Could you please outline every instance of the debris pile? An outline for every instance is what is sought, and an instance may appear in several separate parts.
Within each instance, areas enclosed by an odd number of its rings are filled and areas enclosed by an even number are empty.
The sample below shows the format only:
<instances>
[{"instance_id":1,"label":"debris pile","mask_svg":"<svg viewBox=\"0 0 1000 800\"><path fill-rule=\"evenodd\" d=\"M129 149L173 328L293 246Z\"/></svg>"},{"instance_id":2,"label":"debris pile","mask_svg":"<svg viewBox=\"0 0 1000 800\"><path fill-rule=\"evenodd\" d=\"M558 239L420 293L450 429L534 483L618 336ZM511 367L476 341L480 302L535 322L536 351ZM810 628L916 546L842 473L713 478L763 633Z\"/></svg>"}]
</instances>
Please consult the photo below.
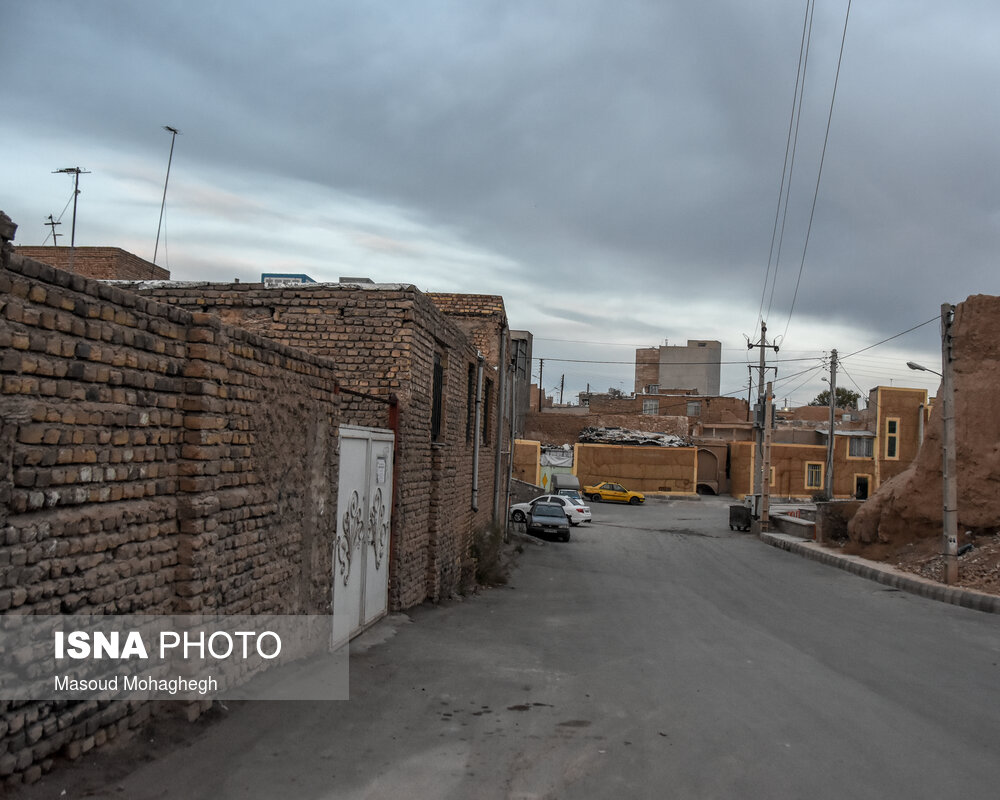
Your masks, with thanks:
<instances>
[{"instance_id":1,"label":"debris pile","mask_svg":"<svg viewBox=\"0 0 1000 800\"><path fill-rule=\"evenodd\" d=\"M579 442L583 443L646 446L677 447L690 446L691 442L690 438L664 433L633 430L617 427L585 427L579 435Z\"/></svg>"}]
</instances>

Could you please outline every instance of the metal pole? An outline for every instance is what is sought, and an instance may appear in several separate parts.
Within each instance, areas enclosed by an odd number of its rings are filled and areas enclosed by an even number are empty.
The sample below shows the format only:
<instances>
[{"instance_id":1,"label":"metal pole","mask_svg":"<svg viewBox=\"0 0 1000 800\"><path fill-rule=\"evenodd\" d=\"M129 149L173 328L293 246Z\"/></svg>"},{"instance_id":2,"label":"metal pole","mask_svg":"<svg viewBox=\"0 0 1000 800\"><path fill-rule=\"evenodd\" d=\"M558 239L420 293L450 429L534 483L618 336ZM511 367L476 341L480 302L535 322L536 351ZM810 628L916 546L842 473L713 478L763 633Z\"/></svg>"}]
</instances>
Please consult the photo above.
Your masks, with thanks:
<instances>
[{"instance_id":1,"label":"metal pole","mask_svg":"<svg viewBox=\"0 0 1000 800\"><path fill-rule=\"evenodd\" d=\"M542 410L543 402L543 371L544 359L540 358L538 394L538 408L539 414Z\"/></svg>"},{"instance_id":2,"label":"metal pole","mask_svg":"<svg viewBox=\"0 0 1000 800\"><path fill-rule=\"evenodd\" d=\"M175 140L176 136L179 132L178 130L169 126L162 126L172 135L165 181L158 226L153 262L155 265L158 251L158 245L164 212L165 202Z\"/></svg>"},{"instance_id":3,"label":"metal pole","mask_svg":"<svg viewBox=\"0 0 1000 800\"><path fill-rule=\"evenodd\" d=\"M560 387L560 399L559 401L561 406L563 404L564 388L565 375L564 374L561 376Z\"/></svg>"},{"instance_id":4,"label":"metal pole","mask_svg":"<svg viewBox=\"0 0 1000 800\"><path fill-rule=\"evenodd\" d=\"M826 477L824 490L828 500L833 500L834 454L834 438L836 403L836 393L837 361L838 357L837 350L833 348L831 352L830 375L830 388L829 419L830 429L828 438L827 451Z\"/></svg>"},{"instance_id":5,"label":"metal pole","mask_svg":"<svg viewBox=\"0 0 1000 800\"><path fill-rule=\"evenodd\" d=\"M954 396L954 380L952 364L952 337L951 328L954 316L954 306L946 303L941 306L942 364L942 424L943 532L944 580L945 584L954 584L958 582L957 507L957 473Z\"/></svg>"}]
</instances>

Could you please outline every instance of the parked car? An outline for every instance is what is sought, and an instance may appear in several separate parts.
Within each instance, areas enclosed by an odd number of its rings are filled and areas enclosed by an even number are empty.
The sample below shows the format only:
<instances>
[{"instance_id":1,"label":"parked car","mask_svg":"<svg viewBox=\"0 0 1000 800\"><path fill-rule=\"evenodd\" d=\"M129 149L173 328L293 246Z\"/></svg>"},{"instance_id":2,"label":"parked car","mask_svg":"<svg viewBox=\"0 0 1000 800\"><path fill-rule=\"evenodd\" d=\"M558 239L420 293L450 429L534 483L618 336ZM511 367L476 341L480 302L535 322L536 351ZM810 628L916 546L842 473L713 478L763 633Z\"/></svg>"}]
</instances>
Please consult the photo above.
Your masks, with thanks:
<instances>
[{"instance_id":1,"label":"parked car","mask_svg":"<svg viewBox=\"0 0 1000 800\"><path fill-rule=\"evenodd\" d=\"M584 486L584 495L594 501L611 501L628 503L633 505L643 503L645 498L642 493L628 490L620 484L605 481L593 486Z\"/></svg>"},{"instance_id":2,"label":"parked car","mask_svg":"<svg viewBox=\"0 0 1000 800\"><path fill-rule=\"evenodd\" d=\"M560 504L571 524L575 526L583 522L588 522L592 521L591 509L580 499L562 495L545 495L536 498L530 502L513 505L511 509L511 518L517 522L524 522L535 504L542 502Z\"/></svg>"},{"instance_id":3,"label":"parked car","mask_svg":"<svg viewBox=\"0 0 1000 800\"><path fill-rule=\"evenodd\" d=\"M549 502L538 502L533 505L527 519L527 533L545 537L550 536L568 542L570 538L570 525L562 504Z\"/></svg>"}]
</instances>

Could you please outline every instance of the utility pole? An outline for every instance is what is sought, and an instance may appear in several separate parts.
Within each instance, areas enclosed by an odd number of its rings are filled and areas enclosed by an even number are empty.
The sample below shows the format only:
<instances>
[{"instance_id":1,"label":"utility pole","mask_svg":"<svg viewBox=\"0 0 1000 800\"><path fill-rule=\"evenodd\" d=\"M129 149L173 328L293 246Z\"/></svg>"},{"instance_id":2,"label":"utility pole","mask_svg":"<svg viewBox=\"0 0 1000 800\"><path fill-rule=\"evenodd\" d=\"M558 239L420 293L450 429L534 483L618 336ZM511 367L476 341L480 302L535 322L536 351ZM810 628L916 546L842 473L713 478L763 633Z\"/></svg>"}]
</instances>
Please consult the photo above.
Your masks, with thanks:
<instances>
[{"instance_id":1,"label":"utility pole","mask_svg":"<svg viewBox=\"0 0 1000 800\"><path fill-rule=\"evenodd\" d=\"M762 459L762 486L760 520L760 530L766 533L769 529L770 469L771 463L771 449L773 406L773 394L772 383L768 381L766 390L764 410L763 446Z\"/></svg>"},{"instance_id":2,"label":"utility pole","mask_svg":"<svg viewBox=\"0 0 1000 800\"><path fill-rule=\"evenodd\" d=\"M954 384L952 343L952 325L954 317L954 306L948 303L941 305L942 366L942 439L943 515L943 552L945 564L944 583L953 584L958 582L957 507L957 475L955 411L954 406Z\"/></svg>"},{"instance_id":3,"label":"utility pole","mask_svg":"<svg viewBox=\"0 0 1000 800\"><path fill-rule=\"evenodd\" d=\"M168 160L168 164L165 181L162 201L157 233L156 242L154 249L154 256L153 263L156 263L160 233L164 211L172 157L176 137L179 133L178 129L168 126L162 126L165 130L171 133L171 143Z\"/></svg>"},{"instance_id":4,"label":"utility pole","mask_svg":"<svg viewBox=\"0 0 1000 800\"><path fill-rule=\"evenodd\" d=\"M834 348L831 352L830 371L830 382L829 420L830 428L827 447L827 459L824 491L828 500L833 500L834 452L834 434L836 403L836 386L838 354Z\"/></svg>"},{"instance_id":5,"label":"utility pole","mask_svg":"<svg viewBox=\"0 0 1000 800\"><path fill-rule=\"evenodd\" d=\"M543 406L544 389L543 391L543 371L544 359L539 358L539 373L538 396L538 410L540 414Z\"/></svg>"},{"instance_id":6,"label":"utility pole","mask_svg":"<svg viewBox=\"0 0 1000 800\"><path fill-rule=\"evenodd\" d=\"M566 375L562 374L560 382L560 393L559 398L560 396L559 402L561 406L563 404L564 386L565 376Z\"/></svg>"},{"instance_id":7,"label":"utility pole","mask_svg":"<svg viewBox=\"0 0 1000 800\"><path fill-rule=\"evenodd\" d=\"M71 232L71 247L69 263L69 271L73 271L73 266L75 251L75 235L77 212L77 200L80 193L79 186L79 178L80 174L90 174L90 172L79 167L65 168L53 171L53 174L70 174L74 175L73 214Z\"/></svg>"},{"instance_id":8,"label":"utility pole","mask_svg":"<svg viewBox=\"0 0 1000 800\"><path fill-rule=\"evenodd\" d=\"M58 236L63 234L58 234L55 229L56 226L61 225L61 222L56 221L51 214L47 216L49 221L44 224L51 227L52 231L53 242L53 246L57 246L57 240Z\"/></svg>"},{"instance_id":9,"label":"utility pole","mask_svg":"<svg viewBox=\"0 0 1000 800\"><path fill-rule=\"evenodd\" d=\"M776 345L767 343L766 334L766 323L762 321L761 326L761 337L759 342L755 343L748 342L748 349L760 348L758 383L757 420L757 447L755 451L754 490L755 501L754 516L759 515L760 511L759 505L764 485L767 481L762 477L762 466L764 443L764 428L767 427L765 420L763 425L760 421L765 412L764 405L764 382L766 366L765 355L766 349L773 349L776 354L780 348Z\"/></svg>"}]
</instances>

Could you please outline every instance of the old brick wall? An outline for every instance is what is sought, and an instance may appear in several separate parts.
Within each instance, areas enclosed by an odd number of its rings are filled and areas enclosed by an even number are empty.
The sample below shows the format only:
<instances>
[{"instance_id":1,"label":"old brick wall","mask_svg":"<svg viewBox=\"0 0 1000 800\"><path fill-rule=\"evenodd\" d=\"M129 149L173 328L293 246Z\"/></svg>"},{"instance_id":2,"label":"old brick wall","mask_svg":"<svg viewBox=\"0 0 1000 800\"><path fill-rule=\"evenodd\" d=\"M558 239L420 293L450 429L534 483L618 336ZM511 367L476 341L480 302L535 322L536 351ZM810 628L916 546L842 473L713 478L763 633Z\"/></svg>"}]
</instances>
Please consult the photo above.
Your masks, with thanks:
<instances>
[{"instance_id":1,"label":"old brick wall","mask_svg":"<svg viewBox=\"0 0 1000 800\"><path fill-rule=\"evenodd\" d=\"M642 394L647 386L659 383L659 347L652 348L640 348L635 350L635 381L634 390L635 394Z\"/></svg>"},{"instance_id":2,"label":"old brick wall","mask_svg":"<svg viewBox=\"0 0 1000 800\"><path fill-rule=\"evenodd\" d=\"M120 289L13 255L0 273L0 444L0 562L3 566L0 605L2 613L54 614L328 612L336 521L336 429L343 417L332 363L222 323L216 316L168 307ZM74 756L147 719L150 706L136 701L0 704L0 773L35 778L57 752ZM352 399L350 422L384 425L385 407Z\"/></svg>"},{"instance_id":3,"label":"old brick wall","mask_svg":"<svg viewBox=\"0 0 1000 800\"><path fill-rule=\"evenodd\" d=\"M393 513L390 570L390 605L396 609L409 607L428 599L437 600L460 591L472 568L469 559L472 531L488 526L492 515L494 463L499 405L497 373L488 365L484 366L485 417L479 427L484 440L479 455L478 511L472 509L474 399L469 381L477 366L476 349L453 320L443 314L426 294L409 285L353 285L323 284L267 290L258 284L179 284L136 286L138 292L169 304L211 312L228 322L309 352L335 359L337 377L345 386L382 396L397 395L399 404L399 440L396 463L398 494ZM441 432L435 441L430 434L435 353L440 358L443 375Z\"/></svg>"},{"instance_id":4,"label":"old brick wall","mask_svg":"<svg viewBox=\"0 0 1000 800\"><path fill-rule=\"evenodd\" d=\"M32 246L20 246L15 249L19 255L57 268L99 280L169 280L170 275L169 271L120 248L114 247L78 247L71 253L72 248L61 246L48 247Z\"/></svg>"}]
</instances>

